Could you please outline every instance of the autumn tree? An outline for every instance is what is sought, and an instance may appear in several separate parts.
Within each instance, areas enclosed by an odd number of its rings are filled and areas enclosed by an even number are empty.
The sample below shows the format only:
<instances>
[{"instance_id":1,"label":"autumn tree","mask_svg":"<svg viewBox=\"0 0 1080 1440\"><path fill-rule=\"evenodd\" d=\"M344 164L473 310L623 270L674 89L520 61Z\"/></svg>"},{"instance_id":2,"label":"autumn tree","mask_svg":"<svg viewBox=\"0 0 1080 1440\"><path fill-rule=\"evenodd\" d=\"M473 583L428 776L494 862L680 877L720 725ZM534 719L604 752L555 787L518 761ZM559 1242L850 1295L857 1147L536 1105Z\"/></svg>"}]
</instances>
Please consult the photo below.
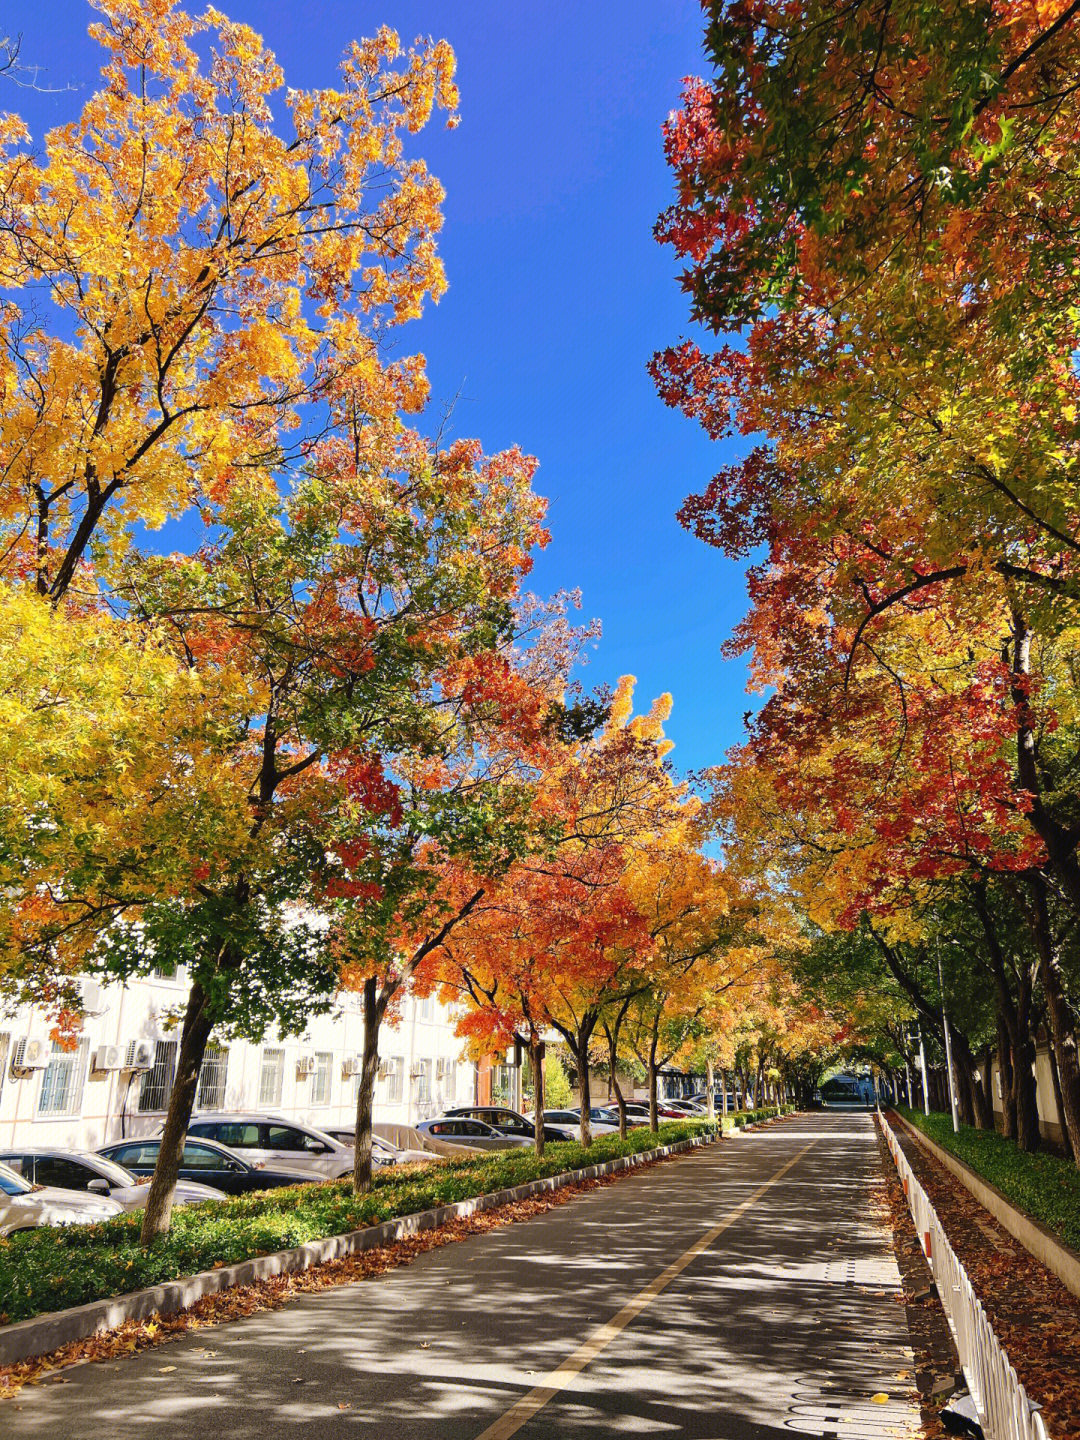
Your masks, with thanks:
<instances>
[{"instance_id":1,"label":"autumn tree","mask_svg":"<svg viewBox=\"0 0 1080 1440\"><path fill-rule=\"evenodd\" d=\"M292 1029L332 996L341 972L332 936L310 914L350 878L339 869L393 830L400 780L429 766L427 816L442 795L442 848L482 851L490 817L458 805L439 766L460 742L445 740L448 710L465 733L512 630L511 602L542 532L530 461L515 452L488 458L471 442L434 446L402 422L427 397L421 357L389 358L389 334L446 286L435 246L443 190L406 146L439 105L454 116L453 55L441 41L405 51L389 29L347 50L336 88L285 92L280 67L253 31L212 12L195 19L169 0L122 0L91 31L105 50L104 84L74 123L47 135L44 157L29 154L21 122L6 118L0 181L0 380L6 399L0 442L5 583L52 654L72 657L43 704L29 708L28 756L58 760L57 784L15 787L15 800L38 808L4 899L12 948L128 976L165 954L191 973L175 1082L144 1218L144 1242L164 1230L205 1043L215 1025L255 1035L271 1021ZM196 550L180 557L139 553L135 535L184 514L201 528ZM99 774L88 765L78 726L115 703L117 729ZM0 691L9 694L27 672L27 646L16 636ZM407 883L365 897L409 918ZM117 649L113 668L95 678L96 634ZM55 835L81 807L94 813L62 842ZM161 703L170 732L141 718ZM416 873L392 855L390 879Z\"/></svg>"}]
</instances>

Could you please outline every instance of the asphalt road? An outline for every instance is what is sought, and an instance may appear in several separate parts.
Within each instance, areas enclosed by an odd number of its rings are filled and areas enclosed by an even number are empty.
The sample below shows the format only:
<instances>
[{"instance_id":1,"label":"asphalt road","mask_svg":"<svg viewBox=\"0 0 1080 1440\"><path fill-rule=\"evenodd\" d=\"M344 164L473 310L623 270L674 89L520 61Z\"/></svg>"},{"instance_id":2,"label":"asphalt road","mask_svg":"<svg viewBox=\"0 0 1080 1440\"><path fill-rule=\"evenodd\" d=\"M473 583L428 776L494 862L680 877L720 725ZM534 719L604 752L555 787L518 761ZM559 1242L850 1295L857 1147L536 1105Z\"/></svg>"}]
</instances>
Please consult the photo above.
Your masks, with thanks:
<instances>
[{"instance_id":1,"label":"asphalt road","mask_svg":"<svg viewBox=\"0 0 1080 1440\"><path fill-rule=\"evenodd\" d=\"M914 1370L892 1248L870 1215L869 1189L880 1173L871 1117L825 1112L730 1140L592 1192L530 1220L430 1252L379 1279L310 1295L287 1306L118 1361L79 1366L0 1405L0 1432L9 1440L269 1440L351 1440L587 1440L591 1437L648 1436L674 1440L777 1440L797 1434L840 1440L890 1440L917 1433L918 1411L908 1395Z\"/></svg>"}]
</instances>

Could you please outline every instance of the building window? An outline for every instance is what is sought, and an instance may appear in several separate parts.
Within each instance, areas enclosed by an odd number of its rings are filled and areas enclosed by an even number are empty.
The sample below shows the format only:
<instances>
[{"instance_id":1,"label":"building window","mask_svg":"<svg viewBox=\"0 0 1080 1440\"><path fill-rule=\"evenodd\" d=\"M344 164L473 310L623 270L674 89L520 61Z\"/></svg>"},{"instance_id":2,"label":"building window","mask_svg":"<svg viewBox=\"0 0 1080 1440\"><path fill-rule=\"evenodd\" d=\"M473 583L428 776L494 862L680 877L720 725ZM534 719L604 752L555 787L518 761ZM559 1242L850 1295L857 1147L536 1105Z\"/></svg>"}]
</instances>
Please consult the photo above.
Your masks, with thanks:
<instances>
[{"instance_id":1,"label":"building window","mask_svg":"<svg viewBox=\"0 0 1080 1440\"><path fill-rule=\"evenodd\" d=\"M333 1055L329 1052L317 1052L312 1094L312 1106L328 1106L331 1101L332 1071Z\"/></svg>"},{"instance_id":2,"label":"building window","mask_svg":"<svg viewBox=\"0 0 1080 1440\"><path fill-rule=\"evenodd\" d=\"M493 1067L491 1074L491 1104L510 1105L513 1094L512 1075L512 1067L502 1064Z\"/></svg>"},{"instance_id":3,"label":"building window","mask_svg":"<svg viewBox=\"0 0 1080 1440\"><path fill-rule=\"evenodd\" d=\"M177 1041L157 1041L155 1047L155 1055L153 1067L143 1074L139 1097L138 1107L139 1113L162 1111L166 1109L175 1078L176 1061L178 1045Z\"/></svg>"},{"instance_id":4,"label":"building window","mask_svg":"<svg viewBox=\"0 0 1080 1440\"><path fill-rule=\"evenodd\" d=\"M151 978L157 980L176 981L178 977L178 967L175 961L170 962L166 960L154 966L151 972Z\"/></svg>"},{"instance_id":5,"label":"building window","mask_svg":"<svg viewBox=\"0 0 1080 1440\"><path fill-rule=\"evenodd\" d=\"M416 1086L416 1102L421 1105L429 1103L431 1099L431 1061L426 1059L415 1062L414 1075Z\"/></svg>"},{"instance_id":6,"label":"building window","mask_svg":"<svg viewBox=\"0 0 1080 1440\"><path fill-rule=\"evenodd\" d=\"M65 1050L57 1042L53 1041L51 1058L43 1076L38 1105L38 1116L57 1116L78 1114L81 1108L88 1053L88 1041L84 1039L75 1050Z\"/></svg>"},{"instance_id":7,"label":"building window","mask_svg":"<svg viewBox=\"0 0 1080 1440\"><path fill-rule=\"evenodd\" d=\"M386 1085L386 1104L400 1104L403 1098L403 1057L390 1057L387 1062Z\"/></svg>"},{"instance_id":8,"label":"building window","mask_svg":"<svg viewBox=\"0 0 1080 1440\"><path fill-rule=\"evenodd\" d=\"M4 1080L6 1073L8 1056L10 1048L10 1034L7 1032L0 1034L0 1095L2 1095Z\"/></svg>"},{"instance_id":9,"label":"building window","mask_svg":"<svg viewBox=\"0 0 1080 1440\"><path fill-rule=\"evenodd\" d=\"M260 1107L269 1105L276 1106L281 1104L283 1087L285 1053L284 1049L272 1049L263 1050L258 1100Z\"/></svg>"},{"instance_id":10,"label":"building window","mask_svg":"<svg viewBox=\"0 0 1080 1440\"><path fill-rule=\"evenodd\" d=\"M196 1101L196 1109L219 1109L224 1105L228 1058L228 1050L210 1041L206 1048L200 1070Z\"/></svg>"}]
</instances>

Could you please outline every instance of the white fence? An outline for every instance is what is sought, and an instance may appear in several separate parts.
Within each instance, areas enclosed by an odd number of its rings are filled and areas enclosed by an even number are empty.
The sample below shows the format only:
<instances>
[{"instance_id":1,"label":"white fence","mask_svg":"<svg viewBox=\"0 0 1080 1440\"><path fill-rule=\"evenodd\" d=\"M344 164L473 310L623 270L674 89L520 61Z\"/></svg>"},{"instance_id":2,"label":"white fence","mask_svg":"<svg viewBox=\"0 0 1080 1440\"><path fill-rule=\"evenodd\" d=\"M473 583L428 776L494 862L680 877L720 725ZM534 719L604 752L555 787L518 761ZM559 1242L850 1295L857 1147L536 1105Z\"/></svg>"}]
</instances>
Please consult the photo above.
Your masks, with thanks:
<instances>
[{"instance_id":1,"label":"white fence","mask_svg":"<svg viewBox=\"0 0 1080 1440\"><path fill-rule=\"evenodd\" d=\"M944 1309L949 1320L967 1383L987 1440L1048 1440L1042 1418L1034 1408L994 1333L964 1269L954 1253L937 1216L887 1121L878 1111L878 1118L901 1180L918 1235L928 1261Z\"/></svg>"}]
</instances>

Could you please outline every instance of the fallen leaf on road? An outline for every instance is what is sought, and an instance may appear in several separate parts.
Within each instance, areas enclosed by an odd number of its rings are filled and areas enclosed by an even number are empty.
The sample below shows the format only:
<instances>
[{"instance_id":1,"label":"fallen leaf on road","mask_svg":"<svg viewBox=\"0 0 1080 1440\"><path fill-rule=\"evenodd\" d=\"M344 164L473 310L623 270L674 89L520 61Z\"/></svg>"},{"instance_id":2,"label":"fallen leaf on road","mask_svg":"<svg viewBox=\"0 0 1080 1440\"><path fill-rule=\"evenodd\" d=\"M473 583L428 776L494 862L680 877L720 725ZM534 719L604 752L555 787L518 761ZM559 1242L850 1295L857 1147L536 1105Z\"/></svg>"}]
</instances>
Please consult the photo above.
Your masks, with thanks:
<instances>
[{"instance_id":1,"label":"fallen leaf on road","mask_svg":"<svg viewBox=\"0 0 1080 1440\"><path fill-rule=\"evenodd\" d=\"M178 1368L174 1365L167 1365L169 1366L159 1367L159 1373L164 1374L173 1372Z\"/></svg>"},{"instance_id":2,"label":"fallen leaf on road","mask_svg":"<svg viewBox=\"0 0 1080 1440\"><path fill-rule=\"evenodd\" d=\"M884 1392L878 1392L871 1396L872 1403L883 1404L888 1403L890 1396Z\"/></svg>"}]
</instances>

